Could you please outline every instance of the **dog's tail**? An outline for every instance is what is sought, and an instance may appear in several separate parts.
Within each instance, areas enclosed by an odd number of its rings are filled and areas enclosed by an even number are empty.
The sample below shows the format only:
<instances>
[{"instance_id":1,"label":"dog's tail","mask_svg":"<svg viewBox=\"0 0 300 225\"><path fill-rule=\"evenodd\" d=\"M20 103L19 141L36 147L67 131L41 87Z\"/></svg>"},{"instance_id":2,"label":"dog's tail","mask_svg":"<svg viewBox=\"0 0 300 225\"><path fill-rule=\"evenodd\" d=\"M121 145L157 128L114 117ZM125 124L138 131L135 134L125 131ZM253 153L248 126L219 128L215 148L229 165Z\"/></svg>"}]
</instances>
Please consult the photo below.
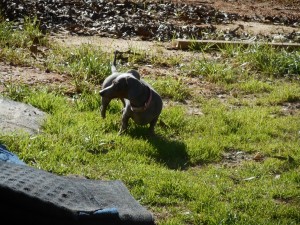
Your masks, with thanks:
<instances>
[{"instance_id":1,"label":"dog's tail","mask_svg":"<svg viewBox=\"0 0 300 225\"><path fill-rule=\"evenodd\" d=\"M116 50L114 53L114 58L113 62L111 66L111 70L113 71L111 71L112 73L117 72L116 65L116 63L118 51Z\"/></svg>"}]
</instances>

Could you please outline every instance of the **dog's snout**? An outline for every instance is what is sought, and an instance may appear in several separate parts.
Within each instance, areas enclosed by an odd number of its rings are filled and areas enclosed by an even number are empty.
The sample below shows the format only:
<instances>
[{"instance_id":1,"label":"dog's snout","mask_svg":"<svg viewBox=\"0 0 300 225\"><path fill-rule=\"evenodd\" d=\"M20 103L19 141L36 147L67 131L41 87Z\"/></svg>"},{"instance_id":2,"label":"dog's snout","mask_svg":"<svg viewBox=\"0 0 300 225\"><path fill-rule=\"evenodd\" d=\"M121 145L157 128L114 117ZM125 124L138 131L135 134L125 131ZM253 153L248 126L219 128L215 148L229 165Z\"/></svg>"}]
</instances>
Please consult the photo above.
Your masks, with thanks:
<instances>
[{"instance_id":1,"label":"dog's snout","mask_svg":"<svg viewBox=\"0 0 300 225\"><path fill-rule=\"evenodd\" d=\"M109 88L105 88L101 90L100 91L99 93L101 97L107 97L114 98L114 96L112 96L111 89Z\"/></svg>"}]
</instances>

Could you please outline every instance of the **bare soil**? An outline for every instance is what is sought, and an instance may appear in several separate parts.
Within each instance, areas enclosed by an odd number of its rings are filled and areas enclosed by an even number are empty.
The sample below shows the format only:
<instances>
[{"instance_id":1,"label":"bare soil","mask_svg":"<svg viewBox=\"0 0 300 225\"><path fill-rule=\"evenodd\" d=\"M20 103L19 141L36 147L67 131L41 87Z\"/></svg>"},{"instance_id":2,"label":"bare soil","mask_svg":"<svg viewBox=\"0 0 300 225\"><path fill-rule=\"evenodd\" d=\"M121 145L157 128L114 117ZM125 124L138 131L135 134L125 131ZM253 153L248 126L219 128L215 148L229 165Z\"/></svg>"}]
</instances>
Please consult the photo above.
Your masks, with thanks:
<instances>
[{"instance_id":1,"label":"bare soil","mask_svg":"<svg viewBox=\"0 0 300 225\"><path fill-rule=\"evenodd\" d=\"M300 2L297 0L185 0L184 3L194 5L208 5L213 7L221 11L229 13L234 13L243 16L251 18L252 17L281 17L279 16L290 18L299 19L300 15ZM171 0L171 2L176 3L183 3L182 1L178 0Z\"/></svg>"},{"instance_id":2,"label":"bare soil","mask_svg":"<svg viewBox=\"0 0 300 225\"><path fill-rule=\"evenodd\" d=\"M299 13L300 6L300 2L296 0L215 0L217 1L209 0L204 0L205 4L210 4L214 7L222 11L230 13L236 13L242 16L246 16L251 17L255 16L260 17L258 16L278 17L299 18L300 14ZM201 1L192 0L187 2L201 3Z\"/></svg>"}]
</instances>

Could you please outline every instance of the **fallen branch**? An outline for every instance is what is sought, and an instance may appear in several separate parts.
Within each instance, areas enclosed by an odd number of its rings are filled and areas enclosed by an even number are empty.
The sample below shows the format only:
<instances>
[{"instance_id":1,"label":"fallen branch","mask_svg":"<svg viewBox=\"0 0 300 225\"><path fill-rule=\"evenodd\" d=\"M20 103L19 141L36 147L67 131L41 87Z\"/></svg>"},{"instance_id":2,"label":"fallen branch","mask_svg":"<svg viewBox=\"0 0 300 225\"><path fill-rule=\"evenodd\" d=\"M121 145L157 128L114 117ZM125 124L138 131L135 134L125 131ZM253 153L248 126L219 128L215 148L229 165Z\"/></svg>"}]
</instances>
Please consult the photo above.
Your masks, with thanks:
<instances>
[{"instance_id":1,"label":"fallen branch","mask_svg":"<svg viewBox=\"0 0 300 225\"><path fill-rule=\"evenodd\" d=\"M251 45L269 45L275 47L280 47L294 49L300 48L300 44L296 43L283 43L263 42L243 41L233 41L213 40L195 40L179 39L175 39L172 43L172 48L175 49L187 50L190 49L197 49L205 47L208 48L217 48L215 49L221 48L227 45L238 45L242 46L247 47Z\"/></svg>"}]
</instances>

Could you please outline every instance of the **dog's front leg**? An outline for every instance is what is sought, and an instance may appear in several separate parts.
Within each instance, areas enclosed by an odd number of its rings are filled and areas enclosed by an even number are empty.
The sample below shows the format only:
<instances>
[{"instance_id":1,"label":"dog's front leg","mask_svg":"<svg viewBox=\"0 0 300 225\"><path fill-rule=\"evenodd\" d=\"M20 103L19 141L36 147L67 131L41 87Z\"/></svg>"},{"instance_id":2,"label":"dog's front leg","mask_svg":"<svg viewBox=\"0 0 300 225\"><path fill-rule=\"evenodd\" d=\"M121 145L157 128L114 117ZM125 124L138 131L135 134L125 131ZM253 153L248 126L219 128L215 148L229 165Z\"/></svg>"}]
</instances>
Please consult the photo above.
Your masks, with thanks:
<instances>
[{"instance_id":1,"label":"dog's front leg","mask_svg":"<svg viewBox=\"0 0 300 225\"><path fill-rule=\"evenodd\" d=\"M126 111L126 107L125 109L124 107L123 112L121 123L121 127L119 131L119 135L121 135L127 130L129 119L130 118L127 114Z\"/></svg>"},{"instance_id":2,"label":"dog's front leg","mask_svg":"<svg viewBox=\"0 0 300 225\"><path fill-rule=\"evenodd\" d=\"M105 118L106 116L106 111L109 104L111 100L112 99L108 98L102 97L102 103L100 109L102 118Z\"/></svg>"}]
</instances>

